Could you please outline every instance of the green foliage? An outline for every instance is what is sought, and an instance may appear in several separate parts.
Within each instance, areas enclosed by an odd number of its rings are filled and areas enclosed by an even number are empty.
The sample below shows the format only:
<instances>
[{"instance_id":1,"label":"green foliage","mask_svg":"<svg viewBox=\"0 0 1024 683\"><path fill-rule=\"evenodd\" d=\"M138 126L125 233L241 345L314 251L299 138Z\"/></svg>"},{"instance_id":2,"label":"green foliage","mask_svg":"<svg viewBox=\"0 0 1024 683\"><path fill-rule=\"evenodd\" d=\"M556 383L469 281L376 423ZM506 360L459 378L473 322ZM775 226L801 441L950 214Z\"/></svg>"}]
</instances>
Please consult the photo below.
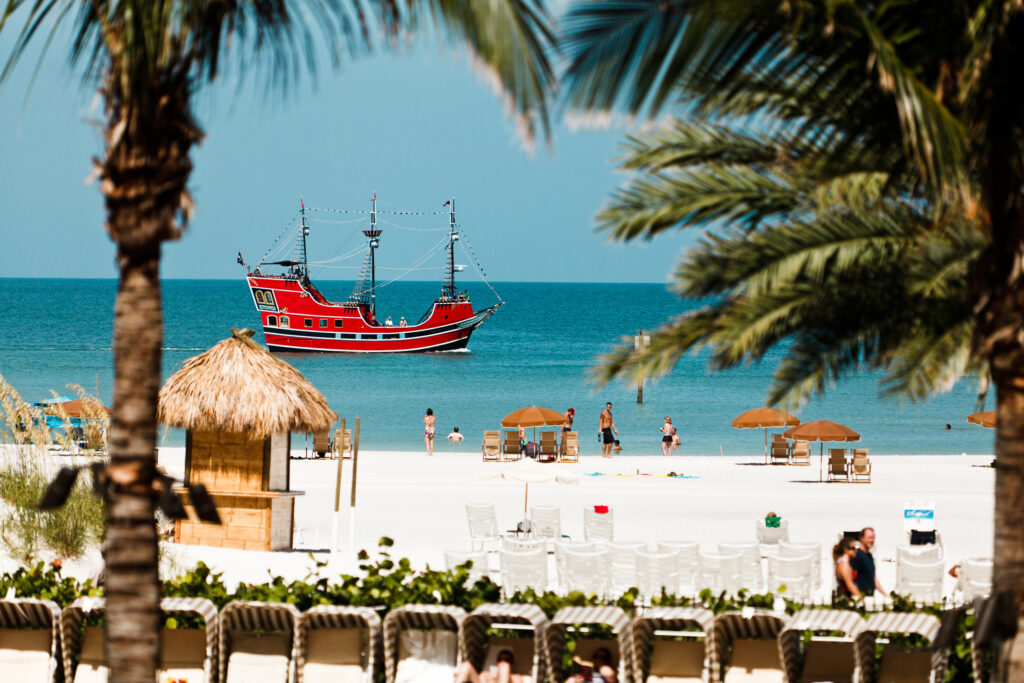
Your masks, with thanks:
<instances>
[{"instance_id":1,"label":"green foliage","mask_svg":"<svg viewBox=\"0 0 1024 683\"><path fill-rule=\"evenodd\" d=\"M13 590L15 597L51 600L62 608L66 607L79 597L102 595L102 590L93 586L91 580L80 582L75 578L62 576L59 563L46 564L42 562L37 562L28 567L20 567L13 572L0 575L0 596L6 595Z\"/></svg>"}]
</instances>

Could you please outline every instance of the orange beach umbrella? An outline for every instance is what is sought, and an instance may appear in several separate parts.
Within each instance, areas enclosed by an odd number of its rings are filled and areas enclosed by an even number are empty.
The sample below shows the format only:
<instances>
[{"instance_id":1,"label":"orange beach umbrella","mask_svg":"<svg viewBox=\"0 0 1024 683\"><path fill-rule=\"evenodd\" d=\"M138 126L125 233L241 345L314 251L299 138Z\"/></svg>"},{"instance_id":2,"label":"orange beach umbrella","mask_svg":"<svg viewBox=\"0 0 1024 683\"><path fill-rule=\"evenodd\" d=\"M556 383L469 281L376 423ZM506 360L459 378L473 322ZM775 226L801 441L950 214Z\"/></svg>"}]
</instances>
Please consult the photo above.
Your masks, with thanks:
<instances>
[{"instance_id":1,"label":"orange beach umbrella","mask_svg":"<svg viewBox=\"0 0 1024 683\"><path fill-rule=\"evenodd\" d=\"M794 416L784 411L768 407L763 407L746 411L732 421L732 427L740 429L751 428L765 428L765 458L766 464L768 459L767 428L776 427L787 427L801 424L800 420Z\"/></svg>"},{"instance_id":2,"label":"orange beach umbrella","mask_svg":"<svg viewBox=\"0 0 1024 683\"><path fill-rule=\"evenodd\" d=\"M849 428L843 425L825 420L816 420L790 429L783 432L786 438L799 440L820 442L819 473L819 481L823 481L823 442L853 442L860 441L860 435Z\"/></svg>"},{"instance_id":3,"label":"orange beach umbrella","mask_svg":"<svg viewBox=\"0 0 1024 683\"><path fill-rule=\"evenodd\" d=\"M536 406L530 406L515 411L503 418L501 425L506 428L517 427L538 427L564 424L565 416L557 411Z\"/></svg>"},{"instance_id":4,"label":"orange beach umbrella","mask_svg":"<svg viewBox=\"0 0 1024 683\"><path fill-rule=\"evenodd\" d=\"M44 414L61 417L65 415L70 419L104 416L110 416L110 410L98 402L78 399L52 404L43 409Z\"/></svg>"},{"instance_id":5,"label":"orange beach umbrella","mask_svg":"<svg viewBox=\"0 0 1024 683\"><path fill-rule=\"evenodd\" d=\"M987 428L996 428L997 423L996 410L979 412L968 415L967 420L970 423L978 425Z\"/></svg>"}]
</instances>

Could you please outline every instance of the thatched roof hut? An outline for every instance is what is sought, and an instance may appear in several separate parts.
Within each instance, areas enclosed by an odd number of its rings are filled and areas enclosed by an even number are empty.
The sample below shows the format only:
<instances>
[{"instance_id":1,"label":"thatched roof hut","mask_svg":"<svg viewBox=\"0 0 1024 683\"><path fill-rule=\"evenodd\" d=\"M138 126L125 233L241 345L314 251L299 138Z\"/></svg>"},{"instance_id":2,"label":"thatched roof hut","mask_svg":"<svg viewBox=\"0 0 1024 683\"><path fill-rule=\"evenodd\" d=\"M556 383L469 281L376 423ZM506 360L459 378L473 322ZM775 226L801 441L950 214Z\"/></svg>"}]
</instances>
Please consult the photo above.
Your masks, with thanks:
<instances>
[{"instance_id":1,"label":"thatched roof hut","mask_svg":"<svg viewBox=\"0 0 1024 683\"><path fill-rule=\"evenodd\" d=\"M159 419L164 424L190 430L235 432L244 434L253 439L262 439L281 432L298 431L309 433L328 429L339 417L329 407L323 395L291 365L276 357L252 339L253 329L232 330L232 336L199 355L186 360L182 368L167 380L159 394Z\"/></svg>"}]
</instances>

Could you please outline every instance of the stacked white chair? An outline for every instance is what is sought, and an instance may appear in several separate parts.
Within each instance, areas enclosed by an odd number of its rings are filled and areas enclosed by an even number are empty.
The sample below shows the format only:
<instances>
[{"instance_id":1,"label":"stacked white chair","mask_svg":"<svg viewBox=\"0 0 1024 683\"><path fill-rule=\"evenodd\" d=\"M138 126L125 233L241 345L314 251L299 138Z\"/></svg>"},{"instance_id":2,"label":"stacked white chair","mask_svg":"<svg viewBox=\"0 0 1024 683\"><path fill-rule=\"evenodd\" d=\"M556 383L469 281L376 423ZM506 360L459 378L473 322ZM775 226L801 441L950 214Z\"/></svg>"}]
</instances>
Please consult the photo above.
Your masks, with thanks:
<instances>
[{"instance_id":1,"label":"stacked white chair","mask_svg":"<svg viewBox=\"0 0 1024 683\"><path fill-rule=\"evenodd\" d=\"M614 510L609 507L606 512L598 513L593 506L586 506L584 509L584 540L599 541L614 541Z\"/></svg>"},{"instance_id":2,"label":"stacked white chair","mask_svg":"<svg viewBox=\"0 0 1024 683\"><path fill-rule=\"evenodd\" d=\"M513 536L503 536L501 539L501 550L524 551L534 551L539 549L546 550L546 539L525 537L521 538L517 538Z\"/></svg>"},{"instance_id":3,"label":"stacked white chair","mask_svg":"<svg viewBox=\"0 0 1024 683\"><path fill-rule=\"evenodd\" d=\"M958 587L962 593L963 600L970 601L977 597L987 597L992 591L992 580L993 562L992 558L972 558L962 561L958 578L959 583Z\"/></svg>"},{"instance_id":4,"label":"stacked white chair","mask_svg":"<svg viewBox=\"0 0 1024 683\"><path fill-rule=\"evenodd\" d=\"M536 537L559 541L562 537L560 514L560 506L529 506L529 515L532 525L532 534Z\"/></svg>"},{"instance_id":5,"label":"stacked white chair","mask_svg":"<svg viewBox=\"0 0 1024 683\"><path fill-rule=\"evenodd\" d=\"M784 557L797 557L805 555L811 555L811 589L816 591L822 586L822 547L820 543L791 543L787 541L778 543L779 554Z\"/></svg>"},{"instance_id":6,"label":"stacked white chair","mask_svg":"<svg viewBox=\"0 0 1024 683\"><path fill-rule=\"evenodd\" d=\"M516 592L532 588L538 593L545 591L548 585L547 566L547 554L545 549L542 547L537 549L519 551L502 549L500 553L501 567L501 583L504 595L511 596Z\"/></svg>"},{"instance_id":7,"label":"stacked white chair","mask_svg":"<svg viewBox=\"0 0 1024 683\"><path fill-rule=\"evenodd\" d=\"M933 603L942 601L944 569L944 560L927 560L920 562L905 559L897 564L897 582L896 592L916 602Z\"/></svg>"},{"instance_id":8,"label":"stacked white chair","mask_svg":"<svg viewBox=\"0 0 1024 683\"><path fill-rule=\"evenodd\" d=\"M684 595L694 595L702 588L699 584L700 580L700 569L699 542L693 541L660 541L658 545L658 552L671 552L676 554L678 565L678 585L676 589L677 594Z\"/></svg>"},{"instance_id":9,"label":"stacked white chair","mask_svg":"<svg viewBox=\"0 0 1024 683\"><path fill-rule=\"evenodd\" d=\"M489 574L489 567L487 555L484 551L447 550L444 552L446 569L453 570L457 567L471 561L473 566L469 569L469 581L473 582Z\"/></svg>"},{"instance_id":10,"label":"stacked white chair","mask_svg":"<svg viewBox=\"0 0 1024 683\"><path fill-rule=\"evenodd\" d=\"M677 554L673 552L655 552L637 551L636 556L636 585L644 602L649 603L651 598L659 596L664 592L672 593L676 592L679 581L679 566Z\"/></svg>"},{"instance_id":11,"label":"stacked white chair","mask_svg":"<svg viewBox=\"0 0 1024 683\"><path fill-rule=\"evenodd\" d=\"M606 597L610 591L610 561L608 549L582 550L564 549L565 557L565 587L567 591L579 591L585 594L595 594L600 597Z\"/></svg>"},{"instance_id":12,"label":"stacked white chair","mask_svg":"<svg viewBox=\"0 0 1024 683\"><path fill-rule=\"evenodd\" d=\"M759 543L718 543L718 550L720 554L728 554L741 553L741 586L753 592L757 592L761 590L764 584L761 562L760 547Z\"/></svg>"},{"instance_id":13,"label":"stacked white chair","mask_svg":"<svg viewBox=\"0 0 1024 683\"><path fill-rule=\"evenodd\" d=\"M620 594L637 585L637 552L646 549L646 543L641 541L624 541L620 542L610 542L605 544L609 551L611 591L616 594Z\"/></svg>"},{"instance_id":14,"label":"stacked white chair","mask_svg":"<svg viewBox=\"0 0 1024 683\"><path fill-rule=\"evenodd\" d=\"M742 553L725 554L709 553L701 551L699 554L701 571L699 584L701 588L710 588L715 594L725 591L730 594L735 594L741 587L741 579Z\"/></svg>"},{"instance_id":15,"label":"stacked white chair","mask_svg":"<svg viewBox=\"0 0 1024 683\"><path fill-rule=\"evenodd\" d=\"M466 508L471 547L475 549L484 549L487 544L499 541L499 533L494 503L477 504L473 503L467 503Z\"/></svg>"},{"instance_id":16,"label":"stacked white chair","mask_svg":"<svg viewBox=\"0 0 1024 683\"><path fill-rule=\"evenodd\" d=\"M769 557L769 565L767 590L772 593L777 593L784 590L784 596L796 600L805 600L810 599L813 593L813 557L809 554L794 556L786 556L782 555Z\"/></svg>"},{"instance_id":17,"label":"stacked white chair","mask_svg":"<svg viewBox=\"0 0 1024 683\"><path fill-rule=\"evenodd\" d=\"M597 543L590 541L567 541L563 540L555 543L554 553L558 587L560 591L566 592L566 561L565 550L570 549L581 551L591 551L597 549Z\"/></svg>"}]
</instances>

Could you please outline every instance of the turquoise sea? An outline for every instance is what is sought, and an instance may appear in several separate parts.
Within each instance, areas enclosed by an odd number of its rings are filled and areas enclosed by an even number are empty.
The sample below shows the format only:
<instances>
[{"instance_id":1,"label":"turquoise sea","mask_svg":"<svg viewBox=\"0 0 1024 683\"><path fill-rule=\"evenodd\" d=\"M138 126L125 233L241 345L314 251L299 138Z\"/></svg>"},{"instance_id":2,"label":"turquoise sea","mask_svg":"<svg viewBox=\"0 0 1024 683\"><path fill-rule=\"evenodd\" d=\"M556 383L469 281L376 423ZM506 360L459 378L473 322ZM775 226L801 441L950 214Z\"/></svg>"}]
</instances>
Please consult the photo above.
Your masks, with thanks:
<instances>
[{"instance_id":1,"label":"turquoise sea","mask_svg":"<svg viewBox=\"0 0 1024 683\"><path fill-rule=\"evenodd\" d=\"M422 415L429 406L438 417L438 453L479 450L481 430L497 428L503 415L531 403L562 411L574 406L584 455L598 454L597 419L605 401L611 401L625 455L658 455L663 416L670 414L682 437L682 456L752 455L762 452L763 430L734 430L729 423L740 412L763 404L775 361L712 375L704 355L685 357L671 375L646 385L643 405L636 404L636 386L616 383L598 390L588 378L596 357L623 336L654 327L688 307L658 284L495 283L506 304L473 335L468 352L397 355L284 355L326 396L333 409L346 418L362 417L362 449L389 450L422 449ZM69 393L66 384L77 383L110 403L112 382L111 330L115 280L0 279L0 374L29 401ZM862 434L863 445L876 454L985 454L993 452L993 431L967 424L964 417L977 408L975 390L967 381L921 405L904 406L880 396L876 375L864 374L844 381L797 412L801 420L828 419L845 424ZM185 360L227 337L231 327L258 327L259 321L243 280L171 280L164 283L165 332L164 377L169 376ZM417 320L440 289L436 282L397 282L379 291L377 315ZM462 284L478 309L494 302L494 295L481 283ZM316 282L330 298L345 299L352 284L335 280ZM442 438L456 424L468 437L460 447L453 447ZM163 438L166 445L184 444L183 433L169 429ZM299 434L292 443L300 448L304 438Z\"/></svg>"}]
</instances>

